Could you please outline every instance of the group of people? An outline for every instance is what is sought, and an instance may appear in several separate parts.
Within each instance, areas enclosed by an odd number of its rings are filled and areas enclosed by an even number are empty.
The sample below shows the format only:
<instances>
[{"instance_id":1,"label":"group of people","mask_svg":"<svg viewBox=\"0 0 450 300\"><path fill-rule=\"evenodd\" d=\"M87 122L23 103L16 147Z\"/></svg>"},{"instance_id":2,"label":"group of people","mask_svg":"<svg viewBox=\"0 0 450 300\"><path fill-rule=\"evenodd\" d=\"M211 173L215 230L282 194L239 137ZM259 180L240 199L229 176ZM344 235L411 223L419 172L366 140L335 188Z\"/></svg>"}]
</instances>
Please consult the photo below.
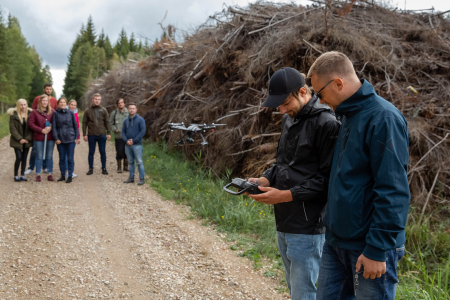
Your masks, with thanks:
<instances>
[{"instance_id":1,"label":"group of people","mask_svg":"<svg viewBox=\"0 0 450 300\"><path fill-rule=\"evenodd\" d=\"M404 254L405 228L410 202L410 194L407 176L409 155L409 136L406 119L392 104L376 94L373 86L367 80L359 80L352 63L345 54L333 51L322 54L312 65L307 76L292 68L284 68L274 73L269 82L269 95L263 103L263 107L278 108L283 115L276 162L259 178L248 179L258 184L265 193L251 196L255 201L274 205L279 253L284 264L286 281L293 300L313 299L326 300L351 299L395 300L397 282L397 264ZM315 94L308 88L312 85Z\"/></svg>"},{"instance_id":2,"label":"group of people","mask_svg":"<svg viewBox=\"0 0 450 300\"><path fill-rule=\"evenodd\" d=\"M30 109L25 99L19 99L15 108L10 108L7 112L10 116L10 146L14 149L16 157L14 168L14 182L27 181L26 177L36 166L36 182L42 182L41 175L42 171L48 174L47 181L54 181L53 174L53 151L56 143L59 156L59 165L61 176L57 181L71 183L76 174L73 173L75 164L74 160L75 146L80 143L80 132L77 105L75 100L68 101L64 96L57 100L52 95L52 84L45 84L43 95L36 96ZM139 175L139 185L143 185L145 181L145 173L142 155L143 155L142 142L145 132L145 120L137 114L137 105L129 102L127 110L123 98L117 101L117 109L109 116L108 111L101 104L101 94L94 94L91 106L85 111L82 126L84 141L89 142L89 153L88 158L89 170L86 175L93 175L94 155L97 143L101 158L102 174L108 175L106 168L106 141L111 139L111 127L114 131L115 136L116 156L118 167L117 172L122 173L122 160L124 171L129 171L129 177L124 183L134 183L135 161L138 165ZM27 158L31 148L29 168L25 171Z\"/></svg>"}]
</instances>

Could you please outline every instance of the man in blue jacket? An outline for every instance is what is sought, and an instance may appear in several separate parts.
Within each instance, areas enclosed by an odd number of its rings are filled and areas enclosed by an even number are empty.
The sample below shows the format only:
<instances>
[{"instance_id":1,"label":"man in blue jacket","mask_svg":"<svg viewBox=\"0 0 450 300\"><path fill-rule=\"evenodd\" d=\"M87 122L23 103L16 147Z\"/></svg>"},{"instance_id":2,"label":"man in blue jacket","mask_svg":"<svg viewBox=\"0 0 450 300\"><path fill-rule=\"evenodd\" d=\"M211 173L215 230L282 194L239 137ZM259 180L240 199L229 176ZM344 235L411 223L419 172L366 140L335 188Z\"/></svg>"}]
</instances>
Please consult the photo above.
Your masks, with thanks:
<instances>
[{"instance_id":1,"label":"man in blue jacket","mask_svg":"<svg viewBox=\"0 0 450 300\"><path fill-rule=\"evenodd\" d=\"M125 148L125 152L128 159L129 167L129 178L123 183L134 183L135 163L135 159L138 166L139 176L140 180L138 185L143 185L145 173L143 161L143 155L142 140L145 134L146 130L145 120L137 114L137 107L135 103L129 103L128 106L129 117L124 120L122 128L122 136L123 140L126 144Z\"/></svg>"},{"instance_id":2,"label":"man in blue jacket","mask_svg":"<svg viewBox=\"0 0 450 300\"><path fill-rule=\"evenodd\" d=\"M365 80L359 80L348 57L339 52L328 52L320 56L312 66L308 74L317 97L334 109L342 123L340 129L335 149L329 182L328 202L324 218L326 229L326 237L319 274L317 300L347 299L395 299L398 262L404 254L405 235L404 231L410 203L410 194L407 176L409 152L409 137L407 123L402 114L390 103L376 94L372 85Z\"/></svg>"}]
</instances>

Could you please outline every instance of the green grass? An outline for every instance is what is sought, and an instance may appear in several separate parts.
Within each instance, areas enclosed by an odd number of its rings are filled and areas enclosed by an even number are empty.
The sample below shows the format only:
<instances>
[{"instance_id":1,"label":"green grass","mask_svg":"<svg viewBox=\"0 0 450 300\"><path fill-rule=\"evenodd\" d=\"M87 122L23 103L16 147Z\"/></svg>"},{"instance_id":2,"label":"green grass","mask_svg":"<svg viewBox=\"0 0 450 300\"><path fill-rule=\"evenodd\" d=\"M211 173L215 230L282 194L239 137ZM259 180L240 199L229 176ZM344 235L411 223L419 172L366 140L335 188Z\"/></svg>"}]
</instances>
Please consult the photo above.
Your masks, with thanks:
<instances>
[{"instance_id":1,"label":"green grass","mask_svg":"<svg viewBox=\"0 0 450 300\"><path fill-rule=\"evenodd\" d=\"M194 158L194 162L179 151L170 150L166 144L144 143L144 160L146 173L151 179L151 186L165 198L190 206L193 217L201 217L205 226L213 224L218 231L226 234L226 240L231 243L230 249L236 251L237 255L244 256L251 260L256 268L260 267L262 259L266 257L273 261L272 267L267 270L264 275L268 277L278 276L282 285L277 289L281 292L285 292L286 288L282 264L277 248L275 223L273 207L256 202L248 197L229 195L222 190L223 186L230 181L231 169L220 179L212 172L202 166L201 154ZM450 221L445 222L429 217L420 226L416 225L419 209L411 208L406 232L406 257L400 262L398 271L400 282L398 286L396 299L409 299L450 300L449 278L450 274L449 258L450 250ZM432 214L437 217L438 211Z\"/></svg>"},{"instance_id":2,"label":"green grass","mask_svg":"<svg viewBox=\"0 0 450 300\"><path fill-rule=\"evenodd\" d=\"M9 129L9 122L10 116L5 113L6 114L0 114L0 139L10 134Z\"/></svg>"}]
</instances>

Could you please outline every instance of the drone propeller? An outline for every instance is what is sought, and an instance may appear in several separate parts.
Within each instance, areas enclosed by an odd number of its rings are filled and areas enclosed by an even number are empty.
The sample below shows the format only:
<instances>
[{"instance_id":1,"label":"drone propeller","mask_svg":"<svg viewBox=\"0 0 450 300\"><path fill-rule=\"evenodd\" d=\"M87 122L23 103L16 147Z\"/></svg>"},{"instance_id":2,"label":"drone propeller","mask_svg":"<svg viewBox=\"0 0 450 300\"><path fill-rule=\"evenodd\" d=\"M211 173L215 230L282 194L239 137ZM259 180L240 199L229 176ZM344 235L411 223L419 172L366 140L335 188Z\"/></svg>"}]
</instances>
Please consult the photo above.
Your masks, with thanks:
<instances>
[{"instance_id":1,"label":"drone propeller","mask_svg":"<svg viewBox=\"0 0 450 300\"><path fill-rule=\"evenodd\" d=\"M212 123L213 126L225 126L228 124L216 124Z\"/></svg>"},{"instance_id":2,"label":"drone propeller","mask_svg":"<svg viewBox=\"0 0 450 300\"><path fill-rule=\"evenodd\" d=\"M168 123L169 126L179 126L184 125L184 123Z\"/></svg>"}]
</instances>

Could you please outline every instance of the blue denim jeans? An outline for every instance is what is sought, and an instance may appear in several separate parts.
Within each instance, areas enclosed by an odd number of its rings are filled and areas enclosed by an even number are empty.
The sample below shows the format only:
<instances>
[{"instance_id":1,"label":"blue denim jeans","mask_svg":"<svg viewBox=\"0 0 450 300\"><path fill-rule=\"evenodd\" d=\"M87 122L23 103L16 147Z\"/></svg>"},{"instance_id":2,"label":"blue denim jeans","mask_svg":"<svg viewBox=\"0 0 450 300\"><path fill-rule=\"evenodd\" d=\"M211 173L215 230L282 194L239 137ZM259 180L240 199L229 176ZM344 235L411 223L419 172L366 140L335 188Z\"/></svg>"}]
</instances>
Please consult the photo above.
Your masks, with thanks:
<instances>
[{"instance_id":1,"label":"blue denim jeans","mask_svg":"<svg viewBox=\"0 0 450 300\"><path fill-rule=\"evenodd\" d=\"M284 264L286 281L291 295L292 300L316 300L316 286L315 286L319 271L319 267L325 236L324 234L312 235L277 232L278 248Z\"/></svg>"},{"instance_id":2,"label":"blue denim jeans","mask_svg":"<svg viewBox=\"0 0 450 300\"><path fill-rule=\"evenodd\" d=\"M129 165L129 174L130 178L134 178L135 168L135 160L137 164L138 166L139 176L140 180L145 178L145 173L143 159L143 149L142 145L131 145L133 146L126 145L125 148L126 157L127 157Z\"/></svg>"},{"instance_id":3,"label":"blue denim jeans","mask_svg":"<svg viewBox=\"0 0 450 300\"><path fill-rule=\"evenodd\" d=\"M96 147L96 143L98 143L100 155L101 155L101 159L102 169L106 169L106 150L105 152L107 138L106 135L102 135L98 136L90 135L89 137L88 135L89 152L88 161L90 170L91 169L93 169L94 155Z\"/></svg>"},{"instance_id":4,"label":"blue denim jeans","mask_svg":"<svg viewBox=\"0 0 450 300\"><path fill-rule=\"evenodd\" d=\"M364 267L356 274L356 262L363 251L348 250L331 246L325 243L320 267L318 285L317 299L320 300L379 300L394 300L398 281L397 274L397 266L405 251L403 246L390 250L386 252L386 273L379 278L373 279L365 279L363 276ZM357 280L354 275L358 275Z\"/></svg>"},{"instance_id":5,"label":"blue denim jeans","mask_svg":"<svg viewBox=\"0 0 450 300\"><path fill-rule=\"evenodd\" d=\"M68 170L68 177L72 177L73 172L74 168L74 156L75 142L71 142L73 143L62 143L58 145L57 144L57 148L59 153L59 164L61 175L61 176L65 176L65 171Z\"/></svg>"},{"instance_id":6,"label":"blue denim jeans","mask_svg":"<svg viewBox=\"0 0 450 300\"><path fill-rule=\"evenodd\" d=\"M36 148L36 174L40 175L42 169L44 157L43 158L44 146L45 142L43 141L34 141L34 148ZM53 172L53 151L54 149L55 141L51 140L52 141L47 141L46 148L46 154L45 158L47 166L47 173L52 174Z\"/></svg>"},{"instance_id":7,"label":"blue denim jeans","mask_svg":"<svg viewBox=\"0 0 450 300\"><path fill-rule=\"evenodd\" d=\"M33 170L34 170L36 162L36 154L37 156L36 148L34 147L32 147L29 161L29 165L28 169ZM44 158L43 163L43 167L41 168L45 169L47 168L46 164L46 160Z\"/></svg>"}]
</instances>

